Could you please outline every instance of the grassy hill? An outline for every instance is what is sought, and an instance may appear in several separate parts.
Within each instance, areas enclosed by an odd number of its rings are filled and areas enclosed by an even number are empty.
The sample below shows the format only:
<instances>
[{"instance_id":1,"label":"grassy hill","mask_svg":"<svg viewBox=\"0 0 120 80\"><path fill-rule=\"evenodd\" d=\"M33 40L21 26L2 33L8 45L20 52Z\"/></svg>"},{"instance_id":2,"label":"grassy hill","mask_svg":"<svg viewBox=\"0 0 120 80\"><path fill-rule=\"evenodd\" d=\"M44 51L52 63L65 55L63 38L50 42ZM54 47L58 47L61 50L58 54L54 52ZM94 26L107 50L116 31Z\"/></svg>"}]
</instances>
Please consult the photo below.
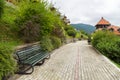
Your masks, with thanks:
<instances>
[{"instance_id":1,"label":"grassy hill","mask_svg":"<svg viewBox=\"0 0 120 80\"><path fill-rule=\"evenodd\" d=\"M89 34L95 31L95 27L91 25L87 24L80 23L76 24L71 24L72 26L78 30L82 30Z\"/></svg>"}]
</instances>

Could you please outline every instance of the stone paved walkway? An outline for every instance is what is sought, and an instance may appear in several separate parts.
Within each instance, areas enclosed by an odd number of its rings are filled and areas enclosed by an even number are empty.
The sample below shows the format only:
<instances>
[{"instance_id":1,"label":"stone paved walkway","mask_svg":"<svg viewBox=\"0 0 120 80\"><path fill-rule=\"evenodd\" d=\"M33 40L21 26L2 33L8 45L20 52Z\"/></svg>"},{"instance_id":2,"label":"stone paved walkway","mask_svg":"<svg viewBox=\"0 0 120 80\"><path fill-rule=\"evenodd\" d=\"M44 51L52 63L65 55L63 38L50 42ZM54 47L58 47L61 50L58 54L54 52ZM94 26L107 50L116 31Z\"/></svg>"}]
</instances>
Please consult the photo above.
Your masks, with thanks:
<instances>
[{"instance_id":1,"label":"stone paved walkway","mask_svg":"<svg viewBox=\"0 0 120 80\"><path fill-rule=\"evenodd\" d=\"M46 60L44 64L40 66L35 66L35 71L30 75L23 75L16 80L120 80L120 70L114 66L107 58L102 55L96 52L91 46L87 44L87 41L78 41L80 42L72 43L68 44L54 51L49 60Z\"/></svg>"}]
</instances>

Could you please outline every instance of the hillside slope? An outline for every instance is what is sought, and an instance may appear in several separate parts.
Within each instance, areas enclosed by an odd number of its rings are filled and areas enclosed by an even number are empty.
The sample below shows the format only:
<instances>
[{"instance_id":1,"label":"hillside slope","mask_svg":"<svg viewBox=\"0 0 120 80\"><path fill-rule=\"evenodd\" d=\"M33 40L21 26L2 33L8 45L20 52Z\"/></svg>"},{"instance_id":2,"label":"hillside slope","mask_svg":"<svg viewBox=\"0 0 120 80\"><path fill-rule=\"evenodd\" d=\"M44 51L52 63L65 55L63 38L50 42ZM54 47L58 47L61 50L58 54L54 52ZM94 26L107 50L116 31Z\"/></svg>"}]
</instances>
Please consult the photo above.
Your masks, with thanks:
<instances>
[{"instance_id":1,"label":"hillside slope","mask_svg":"<svg viewBox=\"0 0 120 80\"><path fill-rule=\"evenodd\" d=\"M91 25L87 24L80 23L76 24L71 24L72 26L78 30L82 30L89 34L95 31L95 27Z\"/></svg>"}]
</instances>

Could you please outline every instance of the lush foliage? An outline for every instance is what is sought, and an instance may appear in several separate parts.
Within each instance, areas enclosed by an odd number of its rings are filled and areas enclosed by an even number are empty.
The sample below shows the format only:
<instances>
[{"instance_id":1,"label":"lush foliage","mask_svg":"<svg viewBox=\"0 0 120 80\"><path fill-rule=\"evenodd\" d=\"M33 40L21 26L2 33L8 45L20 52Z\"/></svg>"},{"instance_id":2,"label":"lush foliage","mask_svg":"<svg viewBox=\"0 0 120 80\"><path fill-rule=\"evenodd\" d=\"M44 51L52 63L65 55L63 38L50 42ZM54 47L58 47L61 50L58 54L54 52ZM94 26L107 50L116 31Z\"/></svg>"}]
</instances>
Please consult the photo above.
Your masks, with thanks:
<instances>
[{"instance_id":1,"label":"lush foliage","mask_svg":"<svg viewBox=\"0 0 120 80\"><path fill-rule=\"evenodd\" d=\"M0 80L2 80L2 77L5 76L12 74L13 74L16 69L16 63L14 59L13 58L14 47L19 43L15 42L11 41L13 42L0 42Z\"/></svg>"},{"instance_id":2,"label":"lush foliage","mask_svg":"<svg viewBox=\"0 0 120 80\"><path fill-rule=\"evenodd\" d=\"M115 35L112 33L108 31L99 31L94 34L93 35L92 45L98 49L101 53L108 57L112 60L119 64L120 64L120 37Z\"/></svg>"},{"instance_id":3,"label":"lush foliage","mask_svg":"<svg viewBox=\"0 0 120 80\"><path fill-rule=\"evenodd\" d=\"M51 38L52 44L54 48L54 49L58 48L62 45L61 40L60 38L52 36Z\"/></svg>"},{"instance_id":4,"label":"lush foliage","mask_svg":"<svg viewBox=\"0 0 120 80\"><path fill-rule=\"evenodd\" d=\"M75 38L75 37L77 33L77 32L72 26L69 26L65 27L65 29L68 35L74 38Z\"/></svg>"},{"instance_id":5,"label":"lush foliage","mask_svg":"<svg viewBox=\"0 0 120 80\"><path fill-rule=\"evenodd\" d=\"M22 29L19 33L20 36L25 43L30 43L31 42L38 41L40 36L39 26L35 24L31 21L27 21L29 22L25 22L27 23L23 26L25 26L24 29Z\"/></svg>"},{"instance_id":6,"label":"lush foliage","mask_svg":"<svg viewBox=\"0 0 120 80\"><path fill-rule=\"evenodd\" d=\"M54 36L48 37L50 36L45 36L41 39L40 43L42 50L50 52L51 51L57 48L58 48L62 45L61 40L60 38Z\"/></svg>"},{"instance_id":7,"label":"lush foliage","mask_svg":"<svg viewBox=\"0 0 120 80\"><path fill-rule=\"evenodd\" d=\"M47 4L48 3L44 1L36 2L29 1L25 2L21 2L18 9L18 14L20 15L17 15L17 19L16 17L15 22L18 27L18 32L19 32L18 34L20 37L21 38L25 41L23 42L31 42L41 40L42 37L48 35L46 36L50 36L52 35L57 36L62 39L65 35L64 32L64 28L62 28L66 25L61 21L63 20L60 20L60 16L56 14L58 14L58 12L56 10L52 11L51 10L51 6ZM32 41L30 35L31 37L31 34L33 37Z\"/></svg>"},{"instance_id":8,"label":"lush foliage","mask_svg":"<svg viewBox=\"0 0 120 80\"><path fill-rule=\"evenodd\" d=\"M3 13L1 18L0 21L0 30L1 28L0 35L0 80L1 80L3 76L6 76L11 74L11 73L13 74L16 69L16 63L14 59L13 58L14 47L18 45L20 42L16 35L17 32L16 31L14 23L15 15L15 9L12 8L12 7L5 5L4 8L4 13ZM1 7L3 4L0 4ZM4 1L2 0L0 0L0 1ZM1 10L0 12L1 14Z\"/></svg>"},{"instance_id":9,"label":"lush foliage","mask_svg":"<svg viewBox=\"0 0 120 80\"><path fill-rule=\"evenodd\" d=\"M3 13L4 4L4 0L0 0L0 19Z\"/></svg>"},{"instance_id":10,"label":"lush foliage","mask_svg":"<svg viewBox=\"0 0 120 80\"><path fill-rule=\"evenodd\" d=\"M52 44L51 41L50 37L46 36L44 36L41 40L40 44L42 49L42 50L50 52L51 51L54 49Z\"/></svg>"},{"instance_id":11,"label":"lush foliage","mask_svg":"<svg viewBox=\"0 0 120 80\"><path fill-rule=\"evenodd\" d=\"M67 25L65 24L63 19L61 19L61 15L55 7L53 10L53 7L43 0L38 1L30 0L23 0L19 2L15 1L17 0L13 0L11 1L15 4L11 4L7 3L4 7L3 1L5 0L0 0L0 18L1 16L0 23L0 29L1 27L0 36L0 74L0 80L1 80L2 77L12 73L14 73L14 72L16 68L16 63L13 58L14 47L20 44L25 43L29 43L33 42L40 41L41 46L43 50L51 51L54 49L59 48L62 44L63 40L64 41L67 34L65 28ZM4 9L4 14L3 11L3 7Z\"/></svg>"},{"instance_id":12,"label":"lush foliage","mask_svg":"<svg viewBox=\"0 0 120 80\"><path fill-rule=\"evenodd\" d=\"M8 6L9 5L5 5L4 10L4 15L3 13L2 21L6 22L4 23L6 24L12 27L9 27L12 28L13 27L14 29L14 21L16 17L17 13L16 14L16 9L14 8L10 5ZM9 24L10 24L11 25L9 25Z\"/></svg>"},{"instance_id":13,"label":"lush foliage","mask_svg":"<svg viewBox=\"0 0 120 80\"><path fill-rule=\"evenodd\" d=\"M74 30L68 30L67 32L69 36L72 36L74 38L76 35L76 31Z\"/></svg>"},{"instance_id":14,"label":"lush foliage","mask_svg":"<svg viewBox=\"0 0 120 80\"><path fill-rule=\"evenodd\" d=\"M32 27L38 28L37 29L36 28L37 32L36 35L31 35L35 38L38 38L38 35L42 37L43 36L50 34L50 31L51 33L53 27L52 22L51 15L49 14L51 14L46 8L46 3L42 2L34 2L36 3L31 2L27 1L29 2L22 2L19 7L19 11L18 14L19 14L15 21L17 25L19 28L19 32L24 34L18 34L21 36L27 37L23 39L28 39L26 40L25 41L25 42L29 40L29 42L32 42L33 40L30 41L30 37L24 33L26 32L24 31L28 32L29 36L30 34L29 29L31 32L31 34L36 32L33 28L32 30ZM30 27L31 26L31 29Z\"/></svg>"},{"instance_id":15,"label":"lush foliage","mask_svg":"<svg viewBox=\"0 0 120 80\"><path fill-rule=\"evenodd\" d=\"M51 35L56 36L62 39L63 37L64 39L65 35L63 27L55 27L53 30Z\"/></svg>"}]
</instances>

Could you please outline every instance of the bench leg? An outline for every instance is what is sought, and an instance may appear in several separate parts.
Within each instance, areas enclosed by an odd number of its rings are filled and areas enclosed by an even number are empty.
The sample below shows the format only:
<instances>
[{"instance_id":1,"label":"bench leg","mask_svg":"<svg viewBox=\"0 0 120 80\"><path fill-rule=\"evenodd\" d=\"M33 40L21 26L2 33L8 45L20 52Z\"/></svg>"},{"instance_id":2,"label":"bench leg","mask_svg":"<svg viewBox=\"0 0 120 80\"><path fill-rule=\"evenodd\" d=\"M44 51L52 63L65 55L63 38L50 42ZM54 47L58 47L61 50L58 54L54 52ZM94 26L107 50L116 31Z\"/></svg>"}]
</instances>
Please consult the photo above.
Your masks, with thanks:
<instances>
[{"instance_id":1,"label":"bench leg","mask_svg":"<svg viewBox=\"0 0 120 80\"><path fill-rule=\"evenodd\" d=\"M35 67L31 66L23 72L26 74L30 74L33 73L34 69L34 68ZM26 72L30 69L33 69L29 72Z\"/></svg>"},{"instance_id":2,"label":"bench leg","mask_svg":"<svg viewBox=\"0 0 120 80\"><path fill-rule=\"evenodd\" d=\"M33 65L32 67L31 65L30 67L26 69L23 71L16 72L16 74L29 74L33 73L34 69ZM26 72L30 69L33 69L29 72Z\"/></svg>"},{"instance_id":3,"label":"bench leg","mask_svg":"<svg viewBox=\"0 0 120 80\"><path fill-rule=\"evenodd\" d=\"M45 62L44 58L43 60L36 64L37 65L41 65Z\"/></svg>"},{"instance_id":4,"label":"bench leg","mask_svg":"<svg viewBox=\"0 0 120 80\"><path fill-rule=\"evenodd\" d=\"M50 53L45 59L50 59L51 55L50 57Z\"/></svg>"}]
</instances>

